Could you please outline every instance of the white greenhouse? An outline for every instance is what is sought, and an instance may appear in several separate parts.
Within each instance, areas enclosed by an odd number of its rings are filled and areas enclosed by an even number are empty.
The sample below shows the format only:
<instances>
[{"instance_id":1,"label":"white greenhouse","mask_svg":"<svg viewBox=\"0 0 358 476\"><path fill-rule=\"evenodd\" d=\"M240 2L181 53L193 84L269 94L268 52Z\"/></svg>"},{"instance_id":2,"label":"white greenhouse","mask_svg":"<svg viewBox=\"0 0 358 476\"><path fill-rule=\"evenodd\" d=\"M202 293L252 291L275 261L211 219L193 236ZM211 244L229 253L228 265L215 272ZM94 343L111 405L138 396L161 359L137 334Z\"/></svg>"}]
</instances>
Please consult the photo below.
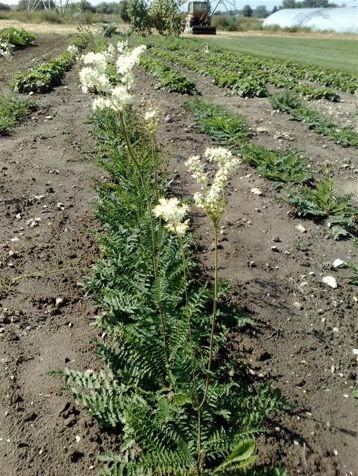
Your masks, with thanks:
<instances>
[{"instance_id":1,"label":"white greenhouse","mask_svg":"<svg viewBox=\"0 0 358 476\"><path fill-rule=\"evenodd\" d=\"M333 31L339 33L358 33L358 11L357 7L338 7L334 8L311 8L289 9L283 9L276 12L266 18L263 24L264 27L272 26L276 25L282 28L289 28L300 27L309 28L315 31Z\"/></svg>"}]
</instances>

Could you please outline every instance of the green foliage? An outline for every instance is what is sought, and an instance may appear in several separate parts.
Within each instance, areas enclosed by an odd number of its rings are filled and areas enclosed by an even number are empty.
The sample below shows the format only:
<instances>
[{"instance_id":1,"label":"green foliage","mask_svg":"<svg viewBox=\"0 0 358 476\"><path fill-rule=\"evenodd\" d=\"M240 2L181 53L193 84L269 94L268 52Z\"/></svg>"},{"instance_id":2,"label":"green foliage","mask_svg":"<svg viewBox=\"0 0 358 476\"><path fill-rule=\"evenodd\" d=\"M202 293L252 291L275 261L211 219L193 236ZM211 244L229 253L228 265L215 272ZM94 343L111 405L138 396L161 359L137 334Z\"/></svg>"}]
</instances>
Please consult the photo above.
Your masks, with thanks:
<instances>
[{"instance_id":1,"label":"green foliage","mask_svg":"<svg viewBox=\"0 0 358 476\"><path fill-rule=\"evenodd\" d=\"M156 173L163 165L161 156L150 147L150 138L145 136L138 125L141 121L132 110L125 119L134 154L141 158L140 175L131 162L131 153L125 145L125 137L113 111L96 111L93 117L99 160L112 179L99 186L98 217L106 231L101 240L102 258L95 266L87 287L103 311L94 323L100 336L96 348L106 370L80 372L67 369L63 373L65 381L75 397L104 428L120 432L122 440L116 453L103 456L103 475L111 476L120 475L197 475L197 403L204 395L213 292L210 285L195 280L196 264L192 255L190 234L181 239L167 230L161 221L152 219L152 208L165 193L167 177ZM231 361L227 345L230 334L245 327L243 311L234 307L223 288L220 294L218 323L214 340L214 358L207 398L202 415L202 453L205 474L238 475L252 467L254 463L255 436L265 431L265 418L284 406L279 395L268 386L258 386L246 372L246 364L242 361ZM188 276L183 273L182 249L187 258Z\"/></svg>"},{"instance_id":2,"label":"green foliage","mask_svg":"<svg viewBox=\"0 0 358 476\"><path fill-rule=\"evenodd\" d=\"M348 265L352 273L352 274L349 279L348 282L353 285L358 286L358 264L353 263L349 263ZM358 398L358 394L357 397L355 398Z\"/></svg>"},{"instance_id":3,"label":"green foliage","mask_svg":"<svg viewBox=\"0 0 358 476\"><path fill-rule=\"evenodd\" d=\"M11 44L13 49L23 49L29 46L34 46L37 40L36 36L22 28L9 27L2 30L0 30L0 42L5 42Z\"/></svg>"},{"instance_id":4,"label":"green foliage","mask_svg":"<svg viewBox=\"0 0 358 476\"><path fill-rule=\"evenodd\" d=\"M126 14L128 15L131 26L134 31L141 33L146 33L150 32L151 26L151 19L149 13L149 9L148 4L146 0L128 0L126 10Z\"/></svg>"},{"instance_id":5,"label":"green foliage","mask_svg":"<svg viewBox=\"0 0 358 476\"><path fill-rule=\"evenodd\" d=\"M305 123L308 127L310 129L329 138L336 143L341 145L344 147L358 147L358 133L347 127L341 127L331 121L319 113L307 107L300 99L300 98L291 92L285 92L285 93L274 95L270 98L273 108L286 113L290 114L293 120Z\"/></svg>"},{"instance_id":6,"label":"green foliage","mask_svg":"<svg viewBox=\"0 0 358 476\"><path fill-rule=\"evenodd\" d=\"M75 62L76 58L75 54L67 50L66 50L56 58L48 62L32 68L25 72L16 74L12 83L13 88L15 92L24 93L32 92L39 93L46 93L50 91L56 86L60 85L65 74L71 68ZM84 34L78 34L75 38L72 44L79 48L83 48L88 39Z\"/></svg>"},{"instance_id":7,"label":"green foliage","mask_svg":"<svg viewBox=\"0 0 358 476\"><path fill-rule=\"evenodd\" d=\"M110 23L108 24L103 24L102 27L102 33L105 38L107 38L111 37L115 34L117 33L117 25L114 23Z\"/></svg>"},{"instance_id":8,"label":"green foliage","mask_svg":"<svg viewBox=\"0 0 358 476\"><path fill-rule=\"evenodd\" d=\"M163 41L159 38L151 39L156 47L154 52L158 56L191 69L199 73L213 77L215 83L221 87L228 87L243 96L257 96L262 97L268 95L267 88L268 83L280 88L291 89L310 100L323 98L335 102L340 98L332 88L336 87L347 92L355 92L357 79L353 74L318 69L314 67L301 65L253 56L243 55L213 46L207 46L204 53L195 40L182 39L176 46L175 50L171 49L172 40ZM307 84L308 81L319 84Z\"/></svg>"},{"instance_id":9,"label":"green foliage","mask_svg":"<svg viewBox=\"0 0 358 476\"><path fill-rule=\"evenodd\" d=\"M274 181L298 184L303 184L311 180L312 180L312 173L309 169L307 164L298 152L294 151L288 151L284 152L265 148L252 143L243 146L242 153L245 161L257 168L258 172L264 177Z\"/></svg>"},{"instance_id":10,"label":"green foliage","mask_svg":"<svg viewBox=\"0 0 358 476\"><path fill-rule=\"evenodd\" d=\"M162 35L174 35L178 36L184 29L185 25L185 19L183 15L180 11L180 6L178 0L153 0L150 6L149 12L152 26Z\"/></svg>"},{"instance_id":11,"label":"green foliage","mask_svg":"<svg viewBox=\"0 0 358 476\"><path fill-rule=\"evenodd\" d=\"M176 92L182 94L187 94L192 95L197 93L195 83L191 81L183 74L173 70L162 62L155 59L148 55L142 57L140 63L144 68L156 77L159 78L158 88L170 92Z\"/></svg>"},{"instance_id":12,"label":"green foliage","mask_svg":"<svg viewBox=\"0 0 358 476\"><path fill-rule=\"evenodd\" d=\"M319 221L328 220L334 238L339 239L356 235L358 231L358 209L352 204L351 197L346 195L340 195L335 193L332 179L326 178L316 183L315 188L303 187L298 195L293 196L290 201L296 208L296 212L298 216L310 218Z\"/></svg>"},{"instance_id":13,"label":"green foliage","mask_svg":"<svg viewBox=\"0 0 358 476\"><path fill-rule=\"evenodd\" d=\"M197 122L203 132L211 136L215 142L229 147L238 151L242 144L250 139L252 134L248 125L245 119L237 115L232 115L222 107L202 100L197 98L187 103L187 107L192 111Z\"/></svg>"},{"instance_id":14,"label":"green foliage","mask_svg":"<svg viewBox=\"0 0 358 476\"><path fill-rule=\"evenodd\" d=\"M324 99L328 100L332 102L339 102L340 96L333 90L329 88L323 87L317 87L305 84L299 84L293 88L295 92L304 97L308 100L313 100Z\"/></svg>"},{"instance_id":15,"label":"green foliage","mask_svg":"<svg viewBox=\"0 0 358 476\"><path fill-rule=\"evenodd\" d=\"M23 121L28 115L32 111L36 109L36 106L34 102L26 99L22 99L12 96L8 96L4 94L0 94L0 135L5 135L11 132L15 125Z\"/></svg>"}]
</instances>

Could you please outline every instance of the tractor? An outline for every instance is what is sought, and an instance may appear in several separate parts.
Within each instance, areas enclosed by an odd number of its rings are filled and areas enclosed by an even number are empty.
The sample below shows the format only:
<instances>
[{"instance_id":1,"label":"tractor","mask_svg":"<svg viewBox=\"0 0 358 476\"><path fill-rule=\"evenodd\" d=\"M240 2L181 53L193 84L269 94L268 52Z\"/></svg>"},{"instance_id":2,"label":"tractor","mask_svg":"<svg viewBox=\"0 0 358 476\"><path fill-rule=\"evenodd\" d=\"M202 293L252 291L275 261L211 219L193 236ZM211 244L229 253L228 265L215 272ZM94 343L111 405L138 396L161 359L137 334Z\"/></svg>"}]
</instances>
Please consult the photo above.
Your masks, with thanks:
<instances>
[{"instance_id":1,"label":"tractor","mask_svg":"<svg viewBox=\"0 0 358 476\"><path fill-rule=\"evenodd\" d=\"M188 3L187 17L186 22L186 31L193 34L201 34L216 35L216 28L211 25L211 20L209 1L194 1Z\"/></svg>"}]
</instances>

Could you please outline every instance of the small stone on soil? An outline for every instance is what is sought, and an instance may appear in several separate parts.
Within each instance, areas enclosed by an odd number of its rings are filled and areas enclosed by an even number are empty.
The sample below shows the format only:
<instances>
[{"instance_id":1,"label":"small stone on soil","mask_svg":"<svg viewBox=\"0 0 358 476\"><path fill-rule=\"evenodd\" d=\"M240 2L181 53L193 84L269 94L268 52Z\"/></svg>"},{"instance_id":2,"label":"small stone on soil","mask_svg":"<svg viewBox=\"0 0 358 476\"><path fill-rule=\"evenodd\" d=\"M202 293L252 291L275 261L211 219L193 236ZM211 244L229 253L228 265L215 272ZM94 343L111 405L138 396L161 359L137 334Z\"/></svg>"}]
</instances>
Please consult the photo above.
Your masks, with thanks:
<instances>
[{"instance_id":1,"label":"small stone on soil","mask_svg":"<svg viewBox=\"0 0 358 476\"><path fill-rule=\"evenodd\" d=\"M347 267L347 263L344 261L338 258L333 262L333 267L336 268L343 268Z\"/></svg>"},{"instance_id":2,"label":"small stone on soil","mask_svg":"<svg viewBox=\"0 0 358 476\"><path fill-rule=\"evenodd\" d=\"M323 283L334 289L336 289L338 287L337 282L335 278L331 276L327 276L322 279L322 281Z\"/></svg>"},{"instance_id":3,"label":"small stone on soil","mask_svg":"<svg viewBox=\"0 0 358 476\"><path fill-rule=\"evenodd\" d=\"M295 226L296 230L297 230L302 233L306 233L306 230L304 226L300 224L299 224Z\"/></svg>"},{"instance_id":4,"label":"small stone on soil","mask_svg":"<svg viewBox=\"0 0 358 476\"><path fill-rule=\"evenodd\" d=\"M251 189L251 193L253 193L255 195L260 196L262 195L262 191L259 189L255 187Z\"/></svg>"}]
</instances>

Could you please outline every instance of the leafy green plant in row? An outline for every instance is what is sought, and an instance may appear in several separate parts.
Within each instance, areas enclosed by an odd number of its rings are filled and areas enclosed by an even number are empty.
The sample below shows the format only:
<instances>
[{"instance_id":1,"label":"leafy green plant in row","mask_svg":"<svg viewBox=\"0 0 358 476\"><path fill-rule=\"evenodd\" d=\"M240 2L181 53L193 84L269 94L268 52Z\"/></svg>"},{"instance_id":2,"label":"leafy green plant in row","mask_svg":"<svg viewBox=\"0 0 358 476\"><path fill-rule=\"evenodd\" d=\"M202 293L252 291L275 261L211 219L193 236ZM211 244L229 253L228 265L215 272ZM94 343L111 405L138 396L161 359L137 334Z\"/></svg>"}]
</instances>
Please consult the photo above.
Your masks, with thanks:
<instances>
[{"instance_id":1,"label":"leafy green plant in row","mask_svg":"<svg viewBox=\"0 0 358 476\"><path fill-rule=\"evenodd\" d=\"M15 92L24 93L32 92L39 93L46 93L50 91L55 87L60 85L65 74L71 68L75 62L80 49L88 42L88 38L84 35L78 35L75 38L73 43L66 50L53 60L35 67L29 69L28 71L15 75L12 85Z\"/></svg>"},{"instance_id":2,"label":"leafy green plant in row","mask_svg":"<svg viewBox=\"0 0 358 476\"><path fill-rule=\"evenodd\" d=\"M32 46L36 44L37 40L36 36L22 28L9 27L2 30L0 30L0 42L4 42L10 44L14 50L19 49L23 49L29 46Z\"/></svg>"},{"instance_id":3,"label":"leafy green plant in row","mask_svg":"<svg viewBox=\"0 0 358 476\"><path fill-rule=\"evenodd\" d=\"M255 75L259 74L262 79L268 83L281 87L287 86L287 79L294 85L299 81L307 81L331 88L333 88L350 93L354 93L357 89L357 84L358 78L357 74L333 70L328 68L322 68L317 66L279 60L253 55L242 54L228 50L224 48L210 45L206 47L205 55L202 54L202 41L190 39L181 39L178 41L174 39L151 38L149 43L153 46L157 46L165 50L178 52L181 56L190 55L195 52L200 55L202 61L206 61L212 65L216 64L225 68L231 67L238 71L243 71L250 72ZM281 86L276 82L284 82ZM197 55L195 60L199 60Z\"/></svg>"},{"instance_id":4,"label":"leafy green plant in row","mask_svg":"<svg viewBox=\"0 0 358 476\"><path fill-rule=\"evenodd\" d=\"M329 179L318 180L316 172L311 169L306 161L299 152L293 150L283 151L278 151L254 144L251 140L248 126L244 118L231 114L223 107L198 99L188 102L188 108L193 112L197 123L203 132L207 134L217 143L225 146L236 152L241 153L244 161L255 167L260 175L272 181L293 184L294 188L289 191L290 195L289 201L294 207L297 216L329 224L333 239L351 238L357 234L358 220L358 213L357 208L353 206L351 197L338 194L334 191L333 182Z\"/></svg>"},{"instance_id":5,"label":"leafy green plant in row","mask_svg":"<svg viewBox=\"0 0 358 476\"><path fill-rule=\"evenodd\" d=\"M357 236L358 232L358 208L353 205L350 195L342 195L335 192L333 181L329 178L325 178L316 182L314 188L305 186L299 189L297 194L295 192L289 201L296 207L296 213L299 217L310 218L319 222L325 221L330 227L331 233L336 240L349 237Z\"/></svg>"},{"instance_id":6,"label":"leafy green plant in row","mask_svg":"<svg viewBox=\"0 0 358 476\"><path fill-rule=\"evenodd\" d=\"M299 183L305 183L312 179L312 173L309 169L307 164L298 152L294 151L283 152L265 148L257 145L251 142L252 134L246 121L242 116L230 114L224 107L199 99L195 99L187 103L187 107L193 112L196 120L202 131L210 136L216 143L224 145L237 152L242 154L245 161L256 168L261 175L273 181Z\"/></svg>"},{"instance_id":7,"label":"leafy green plant in row","mask_svg":"<svg viewBox=\"0 0 358 476\"><path fill-rule=\"evenodd\" d=\"M96 83L93 120L100 162L110 174L111 179L99 187L98 217L106 231L101 241L103 258L97 263L87 286L103 311L94 323L101 336L96 344L104 370L83 372L67 369L61 373L74 396L98 421L102 427L120 434L120 442L116 451L102 456L104 467L101 474L109 476L130 475L161 476L219 474L240 474L254 465L255 437L265 431L265 419L284 406L278 394L267 386L260 386L249 377L243 361L232 361L227 344L230 333L242 331L248 321L246 314L232 303L225 286L220 283L218 273L219 249L217 244L221 218L225 210L225 192L230 178L240 161L225 149L208 149L205 157L218 171L212 178L205 171L205 163L194 156L187 163L203 189L195 198L196 205L204 210L213 225L215 250L213 283L198 276L198 269L192 253L188 204L182 203L175 197L166 198L168 178L164 168L165 161L157 146L156 133L160 117L158 111L149 104L142 106L139 112L130 106L133 98L126 85L133 83L132 67L136 64L143 49L129 50L120 48L120 54L115 62L118 74L118 85L110 89L103 75L108 58L105 54L85 56L84 61L92 71L81 75L82 88L90 92Z\"/></svg>"},{"instance_id":8,"label":"leafy green plant in row","mask_svg":"<svg viewBox=\"0 0 358 476\"><path fill-rule=\"evenodd\" d=\"M212 66L209 61L199 59L199 53L196 58L191 58L189 53L184 56L181 53L164 51L156 48L151 50L154 55L175 63L177 63L206 76L210 76L214 79L214 83L221 87L227 87L234 91L237 94L243 97L266 97L268 93L266 86L258 79L251 74L245 74L237 72L226 71L220 66Z\"/></svg>"},{"instance_id":9,"label":"leafy green plant in row","mask_svg":"<svg viewBox=\"0 0 358 476\"><path fill-rule=\"evenodd\" d=\"M147 41L156 55L165 59L182 65L202 74L212 76L216 84L236 90L237 94L248 97L258 96L263 97L268 95L267 88L269 84L279 88L292 89L309 100L314 99L325 99L335 102L339 100L339 96L333 89L305 83L298 84L297 78L291 77L287 71L283 72L269 64L262 63L256 57L241 55L222 49L207 47L204 54L195 41L189 40L169 41L164 43L156 38ZM307 81L304 76L299 81Z\"/></svg>"},{"instance_id":10,"label":"leafy green plant in row","mask_svg":"<svg viewBox=\"0 0 358 476\"><path fill-rule=\"evenodd\" d=\"M146 56L141 59L141 65L148 71L155 76L159 78L158 88L162 89L169 92L176 92L182 94L196 94L197 90L194 82L191 81L183 74L173 70L163 63L149 56Z\"/></svg>"},{"instance_id":11,"label":"leafy green plant in row","mask_svg":"<svg viewBox=\"0 0 358 476\"><path fill-rule=\"evenodd\" d=\"M223 107L205 101L197 98L186 103L187 108L192 111L196 120L203 132L211 136L217 143L222 144L235 150L238 150L242 143L247 141L252 137L252 133L245 119L237 115L232 115L226 111Z\"/></svg>"},{"instance_id":12,"label":"leafy green plant in row","mask_svg":"<svg viewBox=\"0 0 358 476\"><path fill-rule=\"evenodd\" d=\"M5 135L10 133L16 125L24 120L30 113L36 109L36 104L32 101L25 99L21 99L17 97L13 96L9 96L4 94L0 94L0 135Z\"/></svg>"},{"instance_id":13,"label":"leafy green plant in row","mask_svg":"<svg viewBox=\"0 0 358 476\"><path fill-rule=\"evenodd\" d=\"M351 147L358 146L358 133L347 127L341 127L331 121L321 114L307 107L300 99L300 98L291 92L285 92L285 93L274 95L271 98L272 107L277 110L288 113L295 120L303 123L307 125L309 129L313 130L318 133L327 137L334 142L345 147Z\"/></svg>"}]
</instances>

